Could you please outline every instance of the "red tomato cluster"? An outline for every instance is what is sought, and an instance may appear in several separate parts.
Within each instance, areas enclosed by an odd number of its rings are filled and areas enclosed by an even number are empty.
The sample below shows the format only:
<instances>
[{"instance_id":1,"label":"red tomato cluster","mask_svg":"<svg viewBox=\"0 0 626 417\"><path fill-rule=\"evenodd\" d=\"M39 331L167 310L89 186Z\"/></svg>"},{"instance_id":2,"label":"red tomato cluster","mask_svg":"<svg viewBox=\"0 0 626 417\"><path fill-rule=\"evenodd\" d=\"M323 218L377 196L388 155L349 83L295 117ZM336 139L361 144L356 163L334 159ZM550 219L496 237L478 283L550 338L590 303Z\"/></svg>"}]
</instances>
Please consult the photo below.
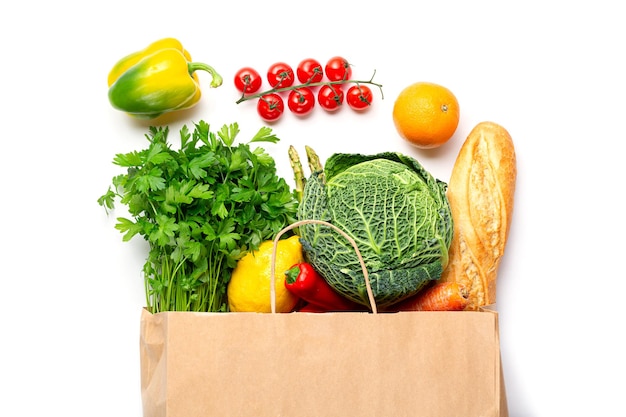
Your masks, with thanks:
<instances>
[{"instance_id":1,"label":"red tomato cluster","mask_svg":"<svg viewBox=\"0 0 626 417\"><path fill-rule=\"evenodd\" d=\"M291 66L284 62L277 62L269 67L266 77L272 89L264 93L258 94L257 110L261 118L269 122L278 120L284 112L285 106L283 97L280 93L288 92L287 105L290 111L299 116L305 116L311 113L317 101L322 108L330 113L339 109L345 100L352 109L359 111L367 109L372 104L373 94L369 87L360 83L355 83L351 80L352 70L347 60L339 56L335 56L328 61L324 67L316 60L312 58L306 58L299 63L295 72ZM256 70L250 67L244 67L237 72L234 79L235 87L244 95L253 95L260 90L262 83L262 77ZM349 83L353 84L344 95L343 86ZM296 78L302 84L294 85Z\"/></svg>"}]
</instances>

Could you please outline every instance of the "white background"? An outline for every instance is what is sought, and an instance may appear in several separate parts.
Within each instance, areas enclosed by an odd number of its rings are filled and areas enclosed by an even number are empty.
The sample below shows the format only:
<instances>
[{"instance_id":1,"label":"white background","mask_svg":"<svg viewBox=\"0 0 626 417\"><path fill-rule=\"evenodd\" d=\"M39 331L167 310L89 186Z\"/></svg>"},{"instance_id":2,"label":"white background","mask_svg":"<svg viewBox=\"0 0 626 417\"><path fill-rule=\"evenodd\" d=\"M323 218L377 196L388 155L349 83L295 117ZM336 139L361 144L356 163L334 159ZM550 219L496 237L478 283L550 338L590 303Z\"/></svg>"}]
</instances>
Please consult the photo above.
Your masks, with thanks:
<instances>
[{"instance_id":1,"label":"white background","mask_svg":"<svg viewBox=\"0 0 626 417\"><path fill-rule=\"evenodd\" d=\"M291 143L303 154L305 143L314 147L323 159L335 152L401 151L416 157L437 177L447 182L457 152L472 126L489 119L505 126L513 137L519 163L514 218L499 277L498 304L504 370L511 416L624 416L624 314L625 274L621 266L624 256L623 150L625 105L624 22L617 2L483 1L464 2L404 1L213 2L161 1L88 2L4 2L0 8L2 133L0 218L3 244L0 275L0 416L141 416L138 359L139 316L144 300L141 272L146 248L141 240L124 243L114 226L116 212L109 217L96 201L120 170L111 162L115 154L144 148L146 127L110 107L107 97L106 73L119 58L167 35L179 38L195 59L214 66L224 77L223 87L209 91L209 74L199 73L205 94L197 108L170 122L173 140L181 125L204 119L216 129L226 123L239 122L242 140L249 138L262 124L251 101L237 105L232 78L238 68L249 65L263 72L275 60L295 64L309 56L323 62L334 55L344 55L353 65L354 78L369 79L376 69L375 80L383 84L384 100L375 89L375 104L367 114L356 115L347 107L330 116L318 107L313 116L303 121L288 113L273 127L282 142L265 148L279 161L282 175L291 179L286 150ZM408 146L397 136L391 117L393 102L400 90L414 81L435 81L453 90L461 105L461 122L453 139L442 148L426 152Z\"/></svg>"}]
</instances>

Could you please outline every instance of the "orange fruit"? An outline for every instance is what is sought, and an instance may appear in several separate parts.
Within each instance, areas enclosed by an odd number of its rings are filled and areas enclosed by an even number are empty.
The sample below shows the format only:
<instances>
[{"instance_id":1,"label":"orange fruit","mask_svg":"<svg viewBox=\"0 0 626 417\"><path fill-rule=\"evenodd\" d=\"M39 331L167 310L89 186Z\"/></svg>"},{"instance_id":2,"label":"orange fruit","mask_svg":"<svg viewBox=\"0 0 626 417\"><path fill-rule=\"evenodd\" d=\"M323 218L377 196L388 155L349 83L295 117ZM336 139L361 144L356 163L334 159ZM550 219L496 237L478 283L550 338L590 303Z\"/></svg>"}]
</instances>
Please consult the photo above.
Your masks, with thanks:
<instances>
[{"instance_id":1,"label":"orange fruit","mask_svg":"<svg viewBox=\"0 0 626 417\"><path fill-rule=\"evenodd\" d=\"M426 149L440 146L447 142L454 134L459 123L460 111L458 102L454 94L446 87L430 82L416 82L403 89L395 100L393 111L393 120L396 128L401 137L417 147Z\"/></svg>"}]
</instances>

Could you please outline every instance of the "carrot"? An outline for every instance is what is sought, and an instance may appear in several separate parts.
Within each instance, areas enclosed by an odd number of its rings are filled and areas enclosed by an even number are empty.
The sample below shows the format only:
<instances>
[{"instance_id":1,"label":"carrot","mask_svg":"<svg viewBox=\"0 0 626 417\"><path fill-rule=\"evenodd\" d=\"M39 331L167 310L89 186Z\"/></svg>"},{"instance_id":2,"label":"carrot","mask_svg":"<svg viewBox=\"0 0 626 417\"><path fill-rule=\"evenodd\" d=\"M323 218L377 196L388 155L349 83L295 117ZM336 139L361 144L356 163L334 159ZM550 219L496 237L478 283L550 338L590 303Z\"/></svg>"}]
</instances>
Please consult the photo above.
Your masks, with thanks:
<instances>
[{"instance_id":1,"label":"carrot","mask_svg":"<svg viewBox=\"0 0 626 417\"><path fill-rule=\"evenodd\" d=\"M401 302L390 308L395 311L458 311L463 310L469 305L468 293L464 287L456 282L440 282Z\"/></svg>"}]
</instances>

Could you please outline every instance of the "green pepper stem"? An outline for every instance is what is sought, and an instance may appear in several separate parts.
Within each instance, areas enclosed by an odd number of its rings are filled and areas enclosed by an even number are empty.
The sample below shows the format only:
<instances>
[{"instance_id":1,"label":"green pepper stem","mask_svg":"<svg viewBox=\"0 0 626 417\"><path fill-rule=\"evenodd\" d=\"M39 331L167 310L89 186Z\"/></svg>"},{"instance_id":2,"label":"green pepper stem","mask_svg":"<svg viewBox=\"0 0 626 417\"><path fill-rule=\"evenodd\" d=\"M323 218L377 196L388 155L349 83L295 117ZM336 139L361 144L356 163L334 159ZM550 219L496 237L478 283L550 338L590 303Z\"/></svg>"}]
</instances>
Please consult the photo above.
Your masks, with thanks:
<instances>
[{"instance_id":1,"label":"green pepper stem","mask_svg":"<svg viewBox=\"0 0 626 417\"><path fill-rule=\"evenodd\" d=\"M212 67L206 64L198 62L188 62L188 69L190 75L197 70L202 70L206 71L210 73L212 78L211 85L212 88L216 88L222 85L223 79L219 73Z\"/></svg>"}]
</instances>

